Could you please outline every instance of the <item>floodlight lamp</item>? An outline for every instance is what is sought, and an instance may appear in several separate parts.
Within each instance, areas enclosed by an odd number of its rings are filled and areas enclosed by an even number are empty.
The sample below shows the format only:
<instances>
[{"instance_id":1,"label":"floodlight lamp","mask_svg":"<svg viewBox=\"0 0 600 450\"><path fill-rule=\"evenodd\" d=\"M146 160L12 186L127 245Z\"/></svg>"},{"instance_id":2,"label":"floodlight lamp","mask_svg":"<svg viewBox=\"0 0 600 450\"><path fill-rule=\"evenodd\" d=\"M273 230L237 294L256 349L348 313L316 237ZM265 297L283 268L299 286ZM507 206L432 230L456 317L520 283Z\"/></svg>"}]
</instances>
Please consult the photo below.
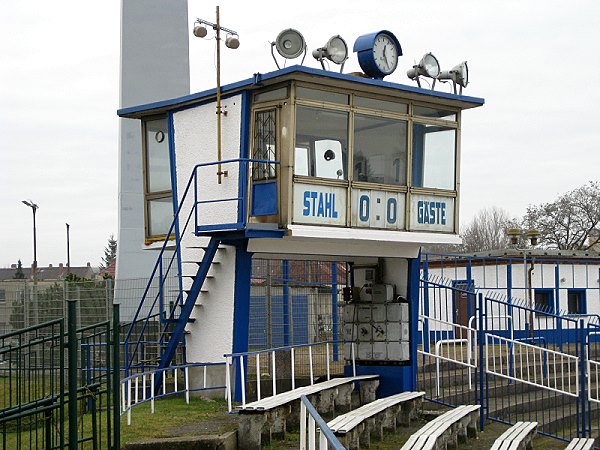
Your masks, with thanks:
<instances>
[{"instance_id":1,"label":"floodlight lamp","mask_svg":"<svg viewBox=\"0 0 600 450\"><path fill-rule=\"evenodd\" d=\"M465 61L453 67L450 71L441 71L437 79L442 80L452 80L454 87L454 92L456 95L456 85L459 85L461 87L460 92L462 95L462 88L466 87L468 83L468 69L467 62Z\"/></svg>"},{"instance_id":2,"label":"floodlight lamp","mask_svg":"<svg viewBox=\"0 0 600 450\"><path fill-rule=\"evenodd\" d=\"M206 37L206 36L208 32L206 26L202 23L196 23L193 30L193 34L197 37L202 38Z\"/></svg>"},{"instance_id":3,"label":"floodlight lamp","mask_svg":"<svg viewBox=\"0 0 600 450\"><path fill-rule=\"evenodd\" d=\"M325 69L322 59L326 58L334 63L342 66L340 72L343 70L343 66L348 57L348 48L346 42L339 34L330 38L326 44L326 45L320 48L313 50L312 54L314 58L321 62L323 69Z\"/></svg>"},{"instance_id":4,"label":"floodlight lamp","mask_svg":"<svg viewBox=\"0 0 600 450\"><path fill-rule=\"evenodd\" d=\"M225 41L225 45L229 48L232 49L236 49L240 46L239 37L237 34L228 33Z\"/></svg>"},{"instance_id":5,"label":"floodlight lamp","mask_svg":"<svg viewBox=\"0 0 600 450\"><path fill-rule=\"evenodd\" d=\"M306 53L306 45L303 35L298 31L292 28L281 31L274 42L271 42L271 52L274 60L278 68L280 67L274 55L273 48L276 48L279 54L286 59L293 59L299 57L303 52L304 54L301 64L303 64Z\"/></svg>"},{"instance_id":6,"label":"floodlight lamp","mask_svg":"<svg viewBox=\"0 0 600 450\"><path fill-rule=\"evenodd\" d=\"M412 68L407 71L407 76L412 80L416 80L419 87L421 87L419 77L421 76L428 77L433 79L432 89L434 88L436 79L440 73L440 66L438 61L436 57L430 52L422 57L419 63Z\"/></svg>"}]
</instances>

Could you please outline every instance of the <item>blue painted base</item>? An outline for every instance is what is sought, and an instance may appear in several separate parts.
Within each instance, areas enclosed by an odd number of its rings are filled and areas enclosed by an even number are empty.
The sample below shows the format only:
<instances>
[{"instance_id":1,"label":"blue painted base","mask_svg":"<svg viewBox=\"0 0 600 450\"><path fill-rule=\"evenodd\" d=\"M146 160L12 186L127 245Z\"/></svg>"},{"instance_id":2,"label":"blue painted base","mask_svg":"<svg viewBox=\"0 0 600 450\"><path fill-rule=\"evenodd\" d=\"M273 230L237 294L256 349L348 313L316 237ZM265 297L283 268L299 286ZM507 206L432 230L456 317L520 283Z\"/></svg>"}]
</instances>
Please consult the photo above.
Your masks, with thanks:
<instances>
[{"instance_id":1,"label":"blue painted base","mask_svg":"<svg viewBox=\"0 0 600 450\"><path fill-rule=\"evenodd\" d=\"M356 375L366 375L375 374L380 376L380 384L377 393L377 398L380 398L403 392L416 390L416 379L413 373L414 369L412 366L356 366ZM352 376L352 366L345 366L345 376Z\"/></svg>"}]
</instances>

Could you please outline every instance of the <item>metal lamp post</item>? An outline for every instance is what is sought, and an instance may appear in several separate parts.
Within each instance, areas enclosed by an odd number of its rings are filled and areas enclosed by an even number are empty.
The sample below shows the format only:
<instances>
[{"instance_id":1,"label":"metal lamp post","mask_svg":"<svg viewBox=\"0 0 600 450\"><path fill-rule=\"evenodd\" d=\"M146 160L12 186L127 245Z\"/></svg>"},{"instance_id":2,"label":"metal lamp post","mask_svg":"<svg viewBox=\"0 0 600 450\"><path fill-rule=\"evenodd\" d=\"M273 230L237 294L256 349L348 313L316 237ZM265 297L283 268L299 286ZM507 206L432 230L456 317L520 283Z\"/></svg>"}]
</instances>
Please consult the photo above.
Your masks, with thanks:
<instances>
[{"instance_id":1,"label":"metal lamp post","mask_svg":"<svg viewBox=\"0 0 600 450\"><path fill-rule=\"evenodd\" d=\"M23 200L22 203L26 205L32 209L33 217L33 249L34 255L32 269L32 277L35 282L37 279L37 239L36 234L37 236L36 225L36 212L39 206L31 201Z\"/></svg>"}]
</instances>

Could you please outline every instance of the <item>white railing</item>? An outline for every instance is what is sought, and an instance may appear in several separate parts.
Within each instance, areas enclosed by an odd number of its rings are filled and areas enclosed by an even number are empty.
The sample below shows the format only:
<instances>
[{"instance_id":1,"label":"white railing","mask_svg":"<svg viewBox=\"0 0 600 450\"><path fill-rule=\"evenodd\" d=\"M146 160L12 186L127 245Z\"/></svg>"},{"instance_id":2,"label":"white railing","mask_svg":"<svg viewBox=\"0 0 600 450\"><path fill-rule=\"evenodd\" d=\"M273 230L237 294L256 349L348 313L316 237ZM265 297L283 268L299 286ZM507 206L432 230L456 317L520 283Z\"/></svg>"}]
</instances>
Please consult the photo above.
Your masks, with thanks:
<instances>
[{"instance_id":1,"label":"white railing","mask_svg":"<svg viewBox=\"0 0 600 450\"><path fill-rule=\"evenodd\" d=\"M339 450L344 450L345 448L335 436L310 402L305 395L301 395L300 425L300 450L326 450L330 449Z\"/></svg>"},{"instance_id":2,"label":"white railing","mask_svg":"<svg viewBox=\"0 0 600 450\"><path fill-rule=\"evenodd\" d=\"M496 335L485 333L485 350L486 372L501 377L575 397L579 395L579 357L559 352L542 347L525 343L518 340L504 338ZM574 375L575 380L571 381Z\"/></svg>"},{"instance_id":3,"label":"white railing","mask_svg":"<svg viewBox=\"0 0 600 450\"><path fill-rule=\"evenodd\" d=\"M471 349L476 338L475 334L476 330L470 327L443 320L420 315L419 319L423 325L421 330L422 340L422 349L417 352L435 358L436 370L436 395L440 396L440 362L445 361L468 367L468 387L472 390L472 376L471 369L477 368L477 358L473 356ZM444 336L456 336L452 338L439 339ZM446 346L447 352L442 352L442 346ZM432 354L431 350L432 346L434 350ZM462 345L466 343L466 348Z\"/></svg>"},{"instance_id":4,"label":"white railing","mask_svg":"<svg viewBox=\"0 0 600 450\"><path fill-rule=\"evenodd\" d=\"M207 371L210 366L225 366L224 362L218 363L195 363L182 366L171 366L166 368L153 370L130 376L121 380L120 384L121 388L121 415L127 413L127 424L131 426L131 411L134 406L144 403L149 402L151 413L154 414L155 410L155 400L164 397L176 394L184 394L186 403L189 405L190 393L196 391L223 389L227 387L223 385L208 386L207 379ZM202 387L190 387L189 368L202 368L203 372L203 382ZM158 374L162 374L162 382L158 389L155 386L155 380ZM183 373L183 379L181 383L178 376ZM167 381L168 378L172 379L172 383Z\"/></svg>"},{"instance_id":5,"label":"white railing","mask_svg":"<svg viewBox=\"0 0 600 450\"><path fill-rule=\"evenodd\" d=\"M277 381L276 352L290 351L291 375L291 389L296 389L296 354L299 349L308 349L308 371L309 381L311 385L314 383L315 373L315 365L313 353L315 347L325 347L325 375L328 381L331 377L331 364L332 347L335 346L343 347L336 350L340 357L343 361L344 344L351 345L351 353L352 373L356 376L355 359L355 352L354 343L340 341L328 341L309 344L295 345L275 348L257 351L226 354L226 395L228 403L228 408L231 413L232 409L232 396L233 387L231 377L233 368L237 367L239 371L241 383L241 403L244 407L247 401L246 396L246 372L249 362L249 357L254 357L256 377L256 392L257 400L264 398L261 388L261 355L263 361L271 360L270 364L271 368L270 377L272 381L272 395L277 395Z\"/></svg>"}]
</instances>

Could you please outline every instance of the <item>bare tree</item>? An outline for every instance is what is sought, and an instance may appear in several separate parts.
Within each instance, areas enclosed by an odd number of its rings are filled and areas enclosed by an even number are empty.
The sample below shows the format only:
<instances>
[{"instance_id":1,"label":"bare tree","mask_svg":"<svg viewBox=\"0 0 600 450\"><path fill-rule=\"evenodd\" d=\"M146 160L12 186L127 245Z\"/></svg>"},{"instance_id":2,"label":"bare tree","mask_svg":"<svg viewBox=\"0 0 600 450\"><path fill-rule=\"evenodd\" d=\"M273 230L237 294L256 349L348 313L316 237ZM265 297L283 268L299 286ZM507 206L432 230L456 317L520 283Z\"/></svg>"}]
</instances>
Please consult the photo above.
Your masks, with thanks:
<instances>
[{"instance_id":1,"label":"bare tree","mask_svg":"<svg viewBox=\"0 0 600 450\"><path fill-rule=\"evenodd\" d=\"M590 181L585 185L559 196L554 202L537 205L529 206L523 222L527 228L534 228L540 231L540 243L541 247L568 250L587 250L592 248L600 242L600 236L598 232L600 224L600 183Z\"/></svg>"},{"instance_id":2,"label":"bare tree","mask_svg":"<svg viewBox=\"0 0 600 450\"><path fill-rule=\"evenodd\" d=\"M506 229L512 225L515 221L510 219L508 212L498 207L490 207L479 211L461 235L463 242L461 251L467 253L506 248L508 243L506 233Z\"/></svg>"}]
</instances>

